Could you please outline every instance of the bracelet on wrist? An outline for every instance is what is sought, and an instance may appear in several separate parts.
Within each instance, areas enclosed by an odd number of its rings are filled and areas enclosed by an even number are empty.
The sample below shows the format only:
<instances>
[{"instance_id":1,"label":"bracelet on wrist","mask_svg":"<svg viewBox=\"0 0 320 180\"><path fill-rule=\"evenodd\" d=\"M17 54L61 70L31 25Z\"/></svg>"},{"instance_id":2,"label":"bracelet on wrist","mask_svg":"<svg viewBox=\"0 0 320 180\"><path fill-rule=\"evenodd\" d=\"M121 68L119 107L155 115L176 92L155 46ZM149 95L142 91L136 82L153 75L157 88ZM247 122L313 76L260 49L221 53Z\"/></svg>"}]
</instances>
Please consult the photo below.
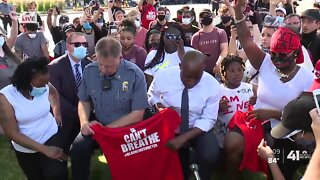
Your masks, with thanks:
<instances>
[{"instance_id":1,"label":"bracelet on wrist","mask_svg":"<svg viewBox=\"0 0 320 180\"><path fill-rule=\"evenodd\" d=\"M247 17L244 15L243 14L243 18L239 20L235 19L235 24L238 24L246 20Z\"/></svg>"}]
</instances>

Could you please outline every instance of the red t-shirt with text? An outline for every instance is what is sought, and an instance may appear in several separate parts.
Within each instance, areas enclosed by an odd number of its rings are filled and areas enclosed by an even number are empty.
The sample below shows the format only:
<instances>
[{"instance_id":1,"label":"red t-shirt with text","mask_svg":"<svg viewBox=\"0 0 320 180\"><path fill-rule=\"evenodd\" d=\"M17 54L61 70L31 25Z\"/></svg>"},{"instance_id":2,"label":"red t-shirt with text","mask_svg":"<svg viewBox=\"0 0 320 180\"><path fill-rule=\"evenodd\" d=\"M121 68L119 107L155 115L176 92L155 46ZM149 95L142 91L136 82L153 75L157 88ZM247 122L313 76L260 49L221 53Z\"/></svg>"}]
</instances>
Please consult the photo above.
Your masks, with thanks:
<instances>
[{"instance_id":1,"label":"red t-shirt with text","mask_svg":"<svg viewBox=\"0 0 320 180\"><path fill-rule=\"evenodd\" d=\"M149 29L149 25L152 21L156 20L156 9L151 5L145 5L144 4L143 9L141 12L141 17L142 27L147 28L145 29Z\"/></svg>"},{"instance_id":2,"label":"red t-shirt with text","mask_svg":"<svg viewBox=\"0 0 320 180\"><path fill-rule=\"evenodd\" d=\"M167 142L175 137L174 132L180 123L181 120L178 114L172 109L165 109L154 116L137 124L128 127L120 128L109 128L96 124L91 127L95 133L93 136L100 146L108 162L111 174L113 180L126 180L130 179L151 180L182 180L183 178L181 166L177 152L171 150L166 147Z\"/></svg>"}]
</instances>

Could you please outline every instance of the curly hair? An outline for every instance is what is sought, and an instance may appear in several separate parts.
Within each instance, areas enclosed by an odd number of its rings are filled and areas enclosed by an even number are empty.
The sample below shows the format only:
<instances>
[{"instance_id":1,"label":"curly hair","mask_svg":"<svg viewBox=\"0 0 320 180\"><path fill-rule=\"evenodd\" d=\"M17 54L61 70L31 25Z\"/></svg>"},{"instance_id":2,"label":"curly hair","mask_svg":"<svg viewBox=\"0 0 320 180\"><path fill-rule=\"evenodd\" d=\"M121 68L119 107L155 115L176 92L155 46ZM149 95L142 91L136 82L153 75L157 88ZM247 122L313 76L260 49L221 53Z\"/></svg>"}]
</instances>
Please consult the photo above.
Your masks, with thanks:
<instances>
[{"instance_id":1,"label":"curly hair","mask_svg":"<svg viewBox=\"0 0 320 180\"><path fill-rule=\"evenodd\" d=\"M239 63L243 69L244 71L245 69L245 63L244 63L242 58L237 55L229 55L223 59L221 63L220 70L222 81L225 83L227 80L227 69L229 68L230 64L232 64L234 62Z\"/></svg>"},{"instance_id":2,"label":"curly hair","mask_svg":"<svg viewBox=\"0 0 320 180\"><path fill-rule=\"evenodd\" d=\"M40 75L47 74L48 70L47 66L49 62L49 59L45 57L40 57L42 58L33 59L29 59L19 64L12 77L11 80L12 85L17 88L18 91L22 93L27 93L31 92L32 88L31 84L30 84L32 79L37 75L42 74Z\"/></svg>"},{"instance_id":3,"label":"curly hair","mask_svg":"<svg viewBox=\"0 0 320 180\"><path fill-rule=\"evenodd\" d=\"M136 31L136 26L132 18L131 19L125 18L127 19L122 20L121 27L120 25L119 32L125 32L123 31L130 32L135 36L137 32Z\"/></svg>"}]
</instances>

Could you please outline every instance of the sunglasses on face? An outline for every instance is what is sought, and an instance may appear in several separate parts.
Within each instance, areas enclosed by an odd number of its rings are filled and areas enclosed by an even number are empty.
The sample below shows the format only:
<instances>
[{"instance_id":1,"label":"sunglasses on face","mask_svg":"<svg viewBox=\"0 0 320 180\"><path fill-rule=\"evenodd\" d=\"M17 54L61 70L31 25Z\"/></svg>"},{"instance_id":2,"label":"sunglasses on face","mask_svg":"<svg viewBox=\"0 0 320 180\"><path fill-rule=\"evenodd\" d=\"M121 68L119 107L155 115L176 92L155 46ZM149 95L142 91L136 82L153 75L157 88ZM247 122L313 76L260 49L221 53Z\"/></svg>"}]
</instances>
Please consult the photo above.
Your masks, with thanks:
<instances>
[{"instance_id":1,"label":"sunglasses on face","mask_svg":"<svg viewBox=\"0 0 320 180\"><path fill-rule=\"evenodd\" d=\"M282 60L286 60L290 58L294 53L296 51L293 51L289 53L283 53L285 52L278 53L270 52L271 59L273 59L277 58Z\"/></svg>"},{"instance_id":2,"label":"sunglasses on face","mask_svg":"<svg viewBox=\"0 0 320 180\"><path fill-rule=\"evenodd\" d=\"M181 38L180 35L172 34L165 34L165 38L169 40L179 40Z\"/></svg>"},{"instance_id":3,"label":"sunglasses on face","mask_svg":"<svg viewBox=\"0 0 320 180\"><path fill-rule=\"evenodd\" d=\"M74 47L78 47L83 46L84 47L88 47L88 42L75 42L71 43L68 43L74 45Z\"/></svg>"}]
</instances>

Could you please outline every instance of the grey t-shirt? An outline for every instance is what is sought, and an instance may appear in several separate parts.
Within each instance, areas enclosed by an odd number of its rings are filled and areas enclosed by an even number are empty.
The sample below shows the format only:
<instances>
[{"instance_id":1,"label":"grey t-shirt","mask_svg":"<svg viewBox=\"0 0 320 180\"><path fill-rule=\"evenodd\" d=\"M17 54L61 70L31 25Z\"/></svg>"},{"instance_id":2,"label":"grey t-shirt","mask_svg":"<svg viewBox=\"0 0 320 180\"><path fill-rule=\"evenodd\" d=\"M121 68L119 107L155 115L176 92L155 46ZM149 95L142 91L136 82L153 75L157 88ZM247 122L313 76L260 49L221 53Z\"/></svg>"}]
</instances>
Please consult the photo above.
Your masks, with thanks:
<instances>
[{"instance_id":1,"label":"grey t-shirt","mask_svg":"<svg viewBox=\"0 0 320 180\"><path fill-rule=\"evenodd\" d=\"M10 79L13 75L16 68L18 64L6 56L2 57L0 57L0 89L1 89L6 86L10 84Z\"/></svg>"},{"instance_id":2,"label":"grey t-shirt","mask_svg":"<svg viewBox=\"0 0 320 180\"><path fill-rule=\"evenodd\" d=\"M12 5L8 3L2 3L4 2L0 3L0 10L1 14L5 15L9 15L9 13L13 10Z\"/></svg>"},{"instance_id":3,"label":"grey t-shirt","mask_svg":"<svg viewBox=\"0 0 320 180\"><path fill-rule=\"evenodd\" d=\"M15 50L18 50L22 52L23 54L23 58L24 60L29 58L33 59L32 58L42 57L44 56L43 52L41 48L41 45L43 45L47 43L47 41L42 32L37 32L36 35L37 36L33 39L30 38L27 33L23 33L18 36L16 42L14 46Z\"/></svg>"},{"instance_id":4,"label":"grey t-shirt","mask_svg":"<svg viewBox=\"0 0 320 180\"><path fill-rule=\"evenodd\" d=\"M88 102L92 101L95 112L96 117L98 121L105 125L117 120L122 117L127 115L133 111L137 110L141 110L149 107L147 96L147 87L145 79L143 72L139 68L139 67L132 63L121 59L120 65L115 75L111 77L105 77L100 74L99 67L97 62L93 62L85 67L85 68L81 85L79 89L78 96L80 100ZM103 86L105 79L110 81L111 88L103 90Z\"/></svg>"},{"instance_id":5,"label":"grey t-shirt","mask_svg":"<svg viewBox=\"0 0 320 180\"><path fill-rule=\"evenodd\" d=\"M57 58L65 54L67 50L66 47L66 42L63 40L62 40L56 44L53 50L55 57L56 58Z\"/></svg>"}]
</instances>

